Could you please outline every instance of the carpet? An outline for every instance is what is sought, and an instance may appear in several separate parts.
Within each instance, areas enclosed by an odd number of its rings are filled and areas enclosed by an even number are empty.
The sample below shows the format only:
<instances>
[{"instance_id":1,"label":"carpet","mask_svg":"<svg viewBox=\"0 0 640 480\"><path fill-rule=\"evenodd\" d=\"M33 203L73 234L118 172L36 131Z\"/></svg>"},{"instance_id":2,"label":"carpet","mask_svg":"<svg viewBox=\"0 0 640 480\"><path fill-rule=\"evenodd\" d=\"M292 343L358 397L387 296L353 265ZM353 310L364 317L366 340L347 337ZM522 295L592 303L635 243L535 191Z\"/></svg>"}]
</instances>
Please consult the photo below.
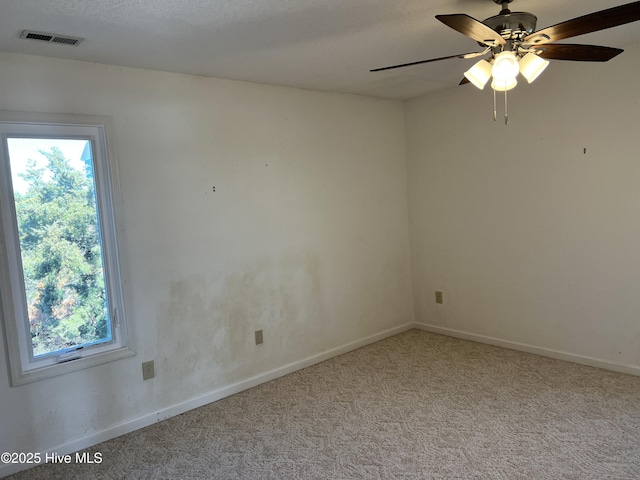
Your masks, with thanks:
<instances>
[{"instance_id":1,"label":"carpet","mask_svg":"<svg viewBox=\"0 0 640 480\"><path fill-rule=\"evenodd\" d=\"M17 479L254 479L640 479L640 378L413 329L164 421L92 447L84 453L101 455L101 464L44 464L8 478Z\"/></svg>"}]
</instances>

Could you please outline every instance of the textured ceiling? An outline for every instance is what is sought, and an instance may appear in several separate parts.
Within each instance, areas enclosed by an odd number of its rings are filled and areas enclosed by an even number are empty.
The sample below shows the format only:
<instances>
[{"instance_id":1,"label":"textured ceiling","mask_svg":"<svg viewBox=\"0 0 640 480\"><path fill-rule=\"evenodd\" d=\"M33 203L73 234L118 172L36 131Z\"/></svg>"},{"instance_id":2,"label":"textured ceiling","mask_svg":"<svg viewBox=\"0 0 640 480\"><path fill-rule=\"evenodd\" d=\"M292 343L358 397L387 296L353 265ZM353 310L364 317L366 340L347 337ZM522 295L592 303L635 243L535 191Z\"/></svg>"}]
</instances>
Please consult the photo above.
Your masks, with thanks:
<instances>
[{"instance_id":1,"label":"textured ceiling","mask_svg":"<svg viewBox=\"0 0 640 480\"><path fill-rule=\"evenodd\" d=\"M479 20L496 15L501 8L490 0L105 0L1 0L0 5L0 51L14 52L176 72L328 91L361 94L385 98L409 99L425 93L455 86L473 61L457 59L377 73L368 73L371 68L479 50L477 43L450 29L434 18L435 14L465 13ZM514 11L527 11L537 15L539 29L568 19L629 2L605 0L515 0L510 7ZM617 48L640 42L640 21L628 25L571 39L569 43L600 44ZM85 38L78 47L42 43L18 38L23 28Z\"/></svg>"}]
</instances>

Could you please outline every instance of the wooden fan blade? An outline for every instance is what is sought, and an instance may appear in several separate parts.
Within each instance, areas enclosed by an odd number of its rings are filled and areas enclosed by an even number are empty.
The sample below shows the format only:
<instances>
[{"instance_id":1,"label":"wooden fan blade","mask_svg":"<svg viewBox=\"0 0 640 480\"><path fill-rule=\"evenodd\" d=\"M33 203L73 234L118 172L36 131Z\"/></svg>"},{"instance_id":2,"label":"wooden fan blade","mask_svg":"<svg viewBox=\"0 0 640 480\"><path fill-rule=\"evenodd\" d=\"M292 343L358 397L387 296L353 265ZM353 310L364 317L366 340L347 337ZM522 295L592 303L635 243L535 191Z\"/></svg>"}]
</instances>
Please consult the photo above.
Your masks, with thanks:
<instances>
[{"instance_id":1,"label":"wooden fan blade","mask_svg":"<svg viewBox=\"0 0 640 480\"><path fill-rule=\"evenodd\" d=\"M624 51L622 49L600 46L568 44L551 44L547 43L535 48L541 50L540 57L546 59L577 61L605 62L613 58Z\"/></svg>"},{"instance_id":2,"label":"wooden fan blade","mask_svg":"<svg viewBox=\"0 0 640 480\"><path fill-rule=\"evenodd\" d=\"M466 77L462 77L464 78L460 81L459 85L462 85L470 83L470 82Z\"/></svg>"},{"instance_id":3,"label":"wooden fan blade","mask_svg":"<svg viewBox=\"0 0 640 480\"><path fill-rule=\"evenodd\" d=\"M482 44L491 46L502 45L506 43L505 39L492 29L479 21L465 14L451 14L447 15L436 15L436 18L443 23L453 29L473 39Z\"/></svg>"},{"instance_id":4,"label":"wooden fan blade","mask_svg":"<svg viewBox=\"0 0 640 480\"><path fill-rule=\"evenodd\" d=\"M640 20L640 1L631 3L596 12L569 20L546 28L533 33L525 37L523 44L540 44L556 41L618 26Z\"/></svg>"},{"instance_id":5,"label":"wooden fan blade","mask_svg":"<svg viewBox=\"0 0 640 480\"><path fill-rule=\"evenodd\" d=\"M469 55L477 55L477 51L468 53L454 55L443 57L435 58L413 62L402 64L378 68L370 70L370 72L374 72L393 69L405 67L415 65L443 60L457 58L465 58Z\"/></svg>"}]
</instances>

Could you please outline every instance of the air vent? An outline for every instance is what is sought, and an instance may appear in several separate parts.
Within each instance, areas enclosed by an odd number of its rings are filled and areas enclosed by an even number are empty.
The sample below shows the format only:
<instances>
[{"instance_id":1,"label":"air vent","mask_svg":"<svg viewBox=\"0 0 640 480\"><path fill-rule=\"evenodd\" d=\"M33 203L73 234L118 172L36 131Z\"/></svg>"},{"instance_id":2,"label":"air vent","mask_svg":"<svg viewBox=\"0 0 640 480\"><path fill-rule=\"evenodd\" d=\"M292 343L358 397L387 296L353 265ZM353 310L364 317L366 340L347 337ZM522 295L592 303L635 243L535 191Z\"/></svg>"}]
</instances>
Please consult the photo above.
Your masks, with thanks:
<instances>
[{"instance_id":1,"label":"air vent","mask_svg":"<svg viewBox=\"0 0 640 480\"><path fill-rule=\"evenodd\" d=\"M20 38L40 41L50 43L54 43L75 46L79 45L83 40L83 38L60 35L44 32L40 32L28 30L23 30L21 34L20 33Z\"/></svg>"}]
</instances>

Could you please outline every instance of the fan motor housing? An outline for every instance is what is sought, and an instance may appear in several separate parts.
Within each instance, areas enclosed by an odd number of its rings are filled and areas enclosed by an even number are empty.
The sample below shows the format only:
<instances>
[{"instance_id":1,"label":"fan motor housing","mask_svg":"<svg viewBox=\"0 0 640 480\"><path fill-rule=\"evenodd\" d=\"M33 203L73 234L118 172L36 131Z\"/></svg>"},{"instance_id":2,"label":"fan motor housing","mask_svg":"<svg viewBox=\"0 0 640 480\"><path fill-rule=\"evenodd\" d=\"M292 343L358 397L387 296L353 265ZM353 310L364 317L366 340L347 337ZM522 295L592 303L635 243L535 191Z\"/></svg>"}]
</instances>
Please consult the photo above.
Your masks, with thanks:
<instances>
[{"instance_id":1,"label":"fan motor housing","mask_svg":"<svg viewBox=\"0 0 640 480\"><path fill-rule=\"evenodd\" d=\"M486 25L503 36L503 32L522 33L530 34L535 31L537 20L536 16L527 12L512 12L508 11L508 13L502 13L498 15L487 18L482 23Z\"/></svg>"}]
</instances>

